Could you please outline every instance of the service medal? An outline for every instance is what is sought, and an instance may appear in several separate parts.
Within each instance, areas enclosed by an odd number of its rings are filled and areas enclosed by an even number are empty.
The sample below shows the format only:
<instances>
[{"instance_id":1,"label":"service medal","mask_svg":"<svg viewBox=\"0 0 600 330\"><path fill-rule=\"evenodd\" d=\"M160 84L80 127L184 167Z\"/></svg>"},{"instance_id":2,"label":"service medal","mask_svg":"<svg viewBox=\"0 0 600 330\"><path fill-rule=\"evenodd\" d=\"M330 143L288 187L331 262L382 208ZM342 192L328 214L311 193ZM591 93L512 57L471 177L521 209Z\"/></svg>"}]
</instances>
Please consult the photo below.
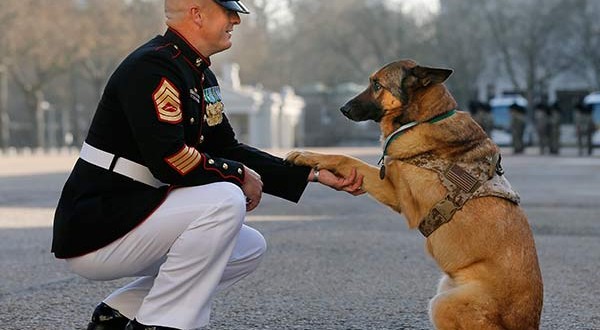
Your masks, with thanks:
<instances>
[{"instance_id":1,"label":"service medal","mask_svg":"<svg viewBox=\"0 0 600 330\"><path fill-rule=\"evenodd\" d=\"M207 104L206 109L205 117L206 121L209 126L213 126L217 125L221 123L223 119L223 107L224 109L223 103L220 101L215 103L209 104Z\"/></svg>"}]
</instances>

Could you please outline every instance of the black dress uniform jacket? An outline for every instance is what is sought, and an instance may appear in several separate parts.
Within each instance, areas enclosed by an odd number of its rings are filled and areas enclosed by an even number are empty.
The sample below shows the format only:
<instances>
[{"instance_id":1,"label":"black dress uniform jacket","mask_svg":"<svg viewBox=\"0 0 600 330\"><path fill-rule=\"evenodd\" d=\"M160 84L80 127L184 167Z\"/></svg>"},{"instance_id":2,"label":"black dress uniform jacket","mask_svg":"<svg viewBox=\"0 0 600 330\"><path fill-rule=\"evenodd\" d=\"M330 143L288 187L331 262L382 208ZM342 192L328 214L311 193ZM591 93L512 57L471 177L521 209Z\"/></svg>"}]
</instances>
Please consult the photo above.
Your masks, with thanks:
<instances>
[{"instance_id":1,"label":"black dress uniform jacket","mask_svg":"<svg viewBox=\"0 0 600 330\"><path fill-rule=\"evenodd\" d=\"M85 254L105 246L124 235L146 219L162 202L173 188L225 181L241 186L244 180L243 164L259 173L264 184L263 191L297 203L306 186L309 168L290 165L278 158L238 142L224 112L217 80L209 68L210 60L202 56L173 29L168 29L164 36L158 36L136 50L123 61L109 80L90 127L86 142L94 147L146 166L156 178L167 185L156 188L89 163L82 159L77 161L64 187L55 214L52 250L57 258L68 258Z\"/></svg>"}]
</instances>

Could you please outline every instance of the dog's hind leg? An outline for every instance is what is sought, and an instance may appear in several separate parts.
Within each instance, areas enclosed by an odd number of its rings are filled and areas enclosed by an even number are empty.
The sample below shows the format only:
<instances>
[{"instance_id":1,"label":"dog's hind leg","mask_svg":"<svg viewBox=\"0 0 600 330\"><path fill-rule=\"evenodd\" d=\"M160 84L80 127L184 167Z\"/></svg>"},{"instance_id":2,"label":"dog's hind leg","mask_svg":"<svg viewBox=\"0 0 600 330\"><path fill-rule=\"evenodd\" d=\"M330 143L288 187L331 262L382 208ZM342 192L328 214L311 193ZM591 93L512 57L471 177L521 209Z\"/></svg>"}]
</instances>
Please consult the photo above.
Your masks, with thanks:
<instances>
[{"instance_id":1,"label":"dog's hind leg","mask_svg":"<svg viewBox=\"0 0 600 330\"><path fill-rule=\"evenodd\" d=\"M472 329L485 330L503 330L505 329L500 320L500 315L495 301L489 297L484 288L475 283L456 285L453 280L446 276L440 282L438 289L439 293L430 301L429 310L431 320L436 330L468 330Z\"/></svg>"}]
</instances>

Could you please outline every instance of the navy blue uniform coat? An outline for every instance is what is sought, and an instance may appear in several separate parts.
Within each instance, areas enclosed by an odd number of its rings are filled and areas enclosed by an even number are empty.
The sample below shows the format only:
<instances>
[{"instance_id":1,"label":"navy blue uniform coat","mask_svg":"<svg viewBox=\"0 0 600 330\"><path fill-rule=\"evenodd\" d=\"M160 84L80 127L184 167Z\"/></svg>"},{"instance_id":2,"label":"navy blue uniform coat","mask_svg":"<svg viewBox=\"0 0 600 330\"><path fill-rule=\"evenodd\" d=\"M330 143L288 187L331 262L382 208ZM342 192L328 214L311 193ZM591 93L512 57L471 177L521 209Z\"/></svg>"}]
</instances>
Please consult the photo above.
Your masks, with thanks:
<instances>
[{"instance_id":1,"label":"navy blue uniform coat","mask_svg":"<svg viewBox=\"0 0 600 330\"><path fill-rule=\"evenodd\" d=\"M146 166L156 178L169 185L159 188L155 188L81 160L77 161L64 187L55 213L52 250L57 258L68 258L85 254L105 246L126 234L147 218L162 202L171 190L180 187L202 185L215 182L227 181L242 186L244 179L243 164L259 173L264 184L263 191L297 203L306 186L309 168L293 166L276 157L238 142L222 107L217 80L209 68L210 60L202 56L173 29L168 29L164 36L157 36L136 50L123 61L109 80L95 114L86 141L89 145Z\"/></svg>"}]
</instances>

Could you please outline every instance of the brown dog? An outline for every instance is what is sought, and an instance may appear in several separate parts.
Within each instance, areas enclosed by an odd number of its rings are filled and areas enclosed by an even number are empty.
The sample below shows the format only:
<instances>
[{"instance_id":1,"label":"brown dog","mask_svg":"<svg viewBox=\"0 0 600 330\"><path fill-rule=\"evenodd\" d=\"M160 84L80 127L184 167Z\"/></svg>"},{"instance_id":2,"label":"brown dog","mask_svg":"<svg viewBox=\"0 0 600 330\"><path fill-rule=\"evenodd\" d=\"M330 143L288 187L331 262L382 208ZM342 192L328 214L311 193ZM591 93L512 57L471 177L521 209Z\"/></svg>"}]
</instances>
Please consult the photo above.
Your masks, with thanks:
<instances>
[{"instance_id":1,"label":"brown dog","mask_svg":"<svg viewBox=\"0 0 600 330\"><path fill-rule=\"evenodd\" d=\"M370 87L342 107L341 112L354 121L373 120L379 122L384 143L383 166L379 169L357 159L341 155L326 155L309 152L291 152L286 159L292 163L330 170L347 177L354 167L364 178L362 188L378 201L405 215L410 228L419 228L426 237L426 248L445 274L439 284L437 295L431 300L429 308L430 317L436 329L538 329L542 307L543 287L534 241L526 216L518 204L518 198L502 174L498 159L498 148L467 113L455 111L457 103L442 83L452 74L451 70L419 66L413 60L403 60L385 66L370 77Z\"/></svg>"}]
</instances>

